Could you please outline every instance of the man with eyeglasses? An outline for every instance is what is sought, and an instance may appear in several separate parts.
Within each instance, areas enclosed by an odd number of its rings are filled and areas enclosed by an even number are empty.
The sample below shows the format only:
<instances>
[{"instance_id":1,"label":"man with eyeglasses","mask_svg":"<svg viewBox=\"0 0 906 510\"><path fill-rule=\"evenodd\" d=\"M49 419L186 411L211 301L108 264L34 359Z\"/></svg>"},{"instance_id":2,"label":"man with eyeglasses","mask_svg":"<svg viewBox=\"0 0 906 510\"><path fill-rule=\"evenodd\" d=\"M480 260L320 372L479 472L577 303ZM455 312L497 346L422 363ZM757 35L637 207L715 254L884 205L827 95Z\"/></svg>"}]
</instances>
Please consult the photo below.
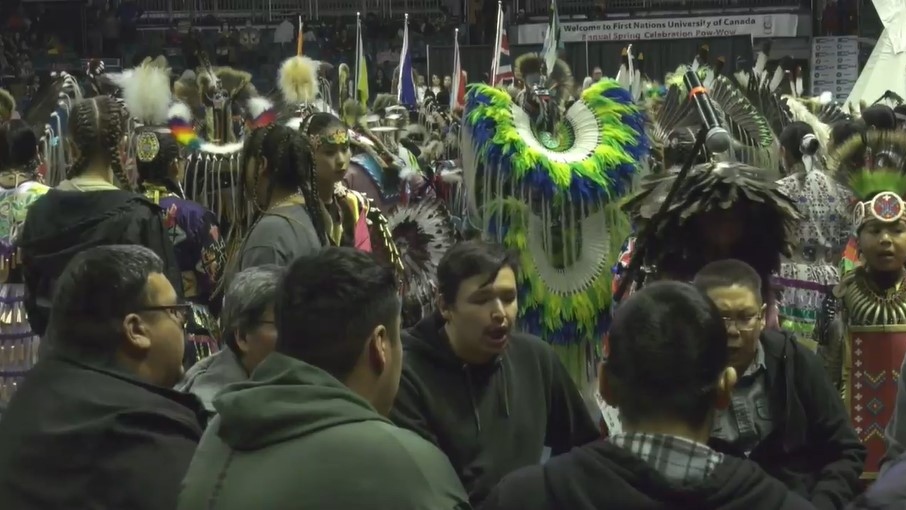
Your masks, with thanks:
<instances>
[{"instance_id":1,"label":"man with eyeglasses","mask_svg":"<svg viewBox=\"0 0 906 510\"><path fill-rule=\"evenodd\" d=\"M252 371L274 350L277 336L274 320L274 303L278 285L284 274L284 269L276 265L264 265L249 268L236 275L225 293L220 318L221 339L227 348L198 362L189 369L184 380L177 386L178 390L193 393L201 400L207 412L212 415L216 412L213 405L214 398L226 385L247 380Z\"/></svg>"},{"instance_id":2,"label":"man with eyeglasses","mask_svg":"<svg viewBox=\"0 0 906 510\"><path fill-rule=\"evenodd\" d=\"M182 377L185 327L188 309L164 274L163 261L145 246L113 246L91 248L76 254L56 282L49 325L43 341L51 346L24 379L0 422L0 507L6 509L77 508L148 510L173 510L180 486L204 427L204 413L196 398L170 389Z\"/></svg>"},{"instance_id":3,"label":"man with eyeglasses","mask_svg":"<svg viewBox=\"0 0 906 510\"><path fill-rule=\"evenodd\" d=\"M765 471L808 499L820 510L838 510L843 508L860 492L859 479L866 454L852 427L841 400L818 357L796 341L794 335L785 331L765 329L765 306L761 297L762 282L757 272L745 262L728 258L708 264L697 274L693 283L713 301L722 314L728 332L729 362L738 376L729 408L716 417L710 445L721 452L746 457L760 465Z\"/></svg>"}]
</instances>

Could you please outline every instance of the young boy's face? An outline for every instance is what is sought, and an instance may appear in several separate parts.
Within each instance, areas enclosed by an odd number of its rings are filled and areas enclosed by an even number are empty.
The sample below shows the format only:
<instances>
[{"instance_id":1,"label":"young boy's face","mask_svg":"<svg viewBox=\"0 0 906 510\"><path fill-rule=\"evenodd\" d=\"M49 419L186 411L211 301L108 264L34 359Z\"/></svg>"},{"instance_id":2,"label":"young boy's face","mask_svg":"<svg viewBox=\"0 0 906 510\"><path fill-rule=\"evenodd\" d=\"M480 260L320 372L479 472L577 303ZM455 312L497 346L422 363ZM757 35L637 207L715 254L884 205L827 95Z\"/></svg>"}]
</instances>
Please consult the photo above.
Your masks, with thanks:
<instances>
[{"instance_id":1,"label":"young boy's face","mask_svg":"<svg viewBox=\"0 0 906 510\"><path fill-rule=\"evenodd\" d=\"M737 372L740 377L744 374L754 360L761 332L765 323L765 307L762 303L760 296L748 288L738 285L722 287L716 287L709 290L707 294L720 311L727 328L728 337L729 363Z\"/></svg>"},{"instance_id":2,"label":"young boy's face","mask_svg":"<svg viewBox=\"0 0 906 510\"><path fill-rule=\"evenodd\" d=\"M868 268L875 271L888 273L901 271L906 263L906 221L902 220L890 223L886 223L876 220L869 220L861 229L858 236L859 246Z\"/></svg>"}]
</instances>

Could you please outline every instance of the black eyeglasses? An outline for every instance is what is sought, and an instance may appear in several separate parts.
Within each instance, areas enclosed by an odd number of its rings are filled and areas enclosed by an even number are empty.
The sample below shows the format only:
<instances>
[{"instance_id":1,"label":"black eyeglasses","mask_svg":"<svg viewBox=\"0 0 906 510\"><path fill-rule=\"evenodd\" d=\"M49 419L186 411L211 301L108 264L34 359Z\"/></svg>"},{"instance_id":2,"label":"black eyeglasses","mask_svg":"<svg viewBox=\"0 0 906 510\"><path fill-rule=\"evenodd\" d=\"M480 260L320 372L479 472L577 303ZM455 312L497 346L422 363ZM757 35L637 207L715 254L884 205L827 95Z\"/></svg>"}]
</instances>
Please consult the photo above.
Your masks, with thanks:
<instances>
[{"instance_id":1,"label":"black eyeglasses","mask_svg":"<svg viewBox=\"0 0 906 510\"><path fill-rule=\"evenodd\" d=\"M166 311L181 327L185 328L190 317L191 305L187 303L177 303L179 304L165 305L159 305L142 307L137 311Z\"/></svg>"},{"instance_id":2,"label":"black eyeglasses","mask_svg":"<svg viewBox=\"0 0 906 510\"><path fill-rule=\"evenodd\" d=\"M752 331L757 327L759 320L762 316L762 313L752 315L748 315L739 317L732 317L722 316L723 319L728 330L731 326L735 326L736 330L740 332L748 332Z\"/></svg>"}]
</instances>

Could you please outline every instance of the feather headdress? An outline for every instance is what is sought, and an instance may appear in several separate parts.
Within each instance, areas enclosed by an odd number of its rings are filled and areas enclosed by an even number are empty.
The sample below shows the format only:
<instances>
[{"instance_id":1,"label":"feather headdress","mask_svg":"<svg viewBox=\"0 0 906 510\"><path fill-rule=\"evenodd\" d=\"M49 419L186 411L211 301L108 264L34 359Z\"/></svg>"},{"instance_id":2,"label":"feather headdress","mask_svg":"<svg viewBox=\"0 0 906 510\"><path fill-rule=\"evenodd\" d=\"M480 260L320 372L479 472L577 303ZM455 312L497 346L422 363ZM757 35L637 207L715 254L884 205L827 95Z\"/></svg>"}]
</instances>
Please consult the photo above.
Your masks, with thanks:
<instances>
[{"instance_id":1,"label":"feather headdress","mask_svg":"<svg viewBox=\"0 0 906 510\"><path fill-rule=\"evenodd\" d=\"M293 56L283 62L279 70L278 83L285 102L298 104L313 102L318 96L318 64L310 58L302 56Z\"/></svg>"},{"instance_id":2,"label":"feather headdress","mask_svg":"<svg viewBox=\"0 0 906 510\"><path fill-rule=\"evenodd\" d=\"M779 168L777 139L768 119L759 111L730 79L724 76L714 76L709 93L712 99L722 115L723 124L733 137L733 148L736 161L760 168L773 169Z\"/></svg>"},{"instance_id":3,"label":"feather headdress","mask_svg":"<svg viewBox=\"0 0 906 510\"><path fill-rule=\"evenodd\" d=\"M133 118L140 123L151 126L158 126L165 125L168 120L168 111L173 100L170 84L170 70L166 65L166 60L152 60L148 58L139 66L122 74L119 82L122 88L123 99L128 110Z\"/></svg>"},{"instance_id":4,"label":"feather headdress","mask_svg":"<svg viewBox=\"0 0 906 510\"><path fill-rule=\"evenodd\" d=\"M514 77L530 85L536 84L546 88L557 89L561 98L566 93L571 93L575 85L573 76L569 65L561 59L557 59L553 69L548 71L545 80L543 74L544 60L542 54L533 52L521 55L514 61Z\"/></svg>"},{"instance_id":5,"label":"feather headdress","mask_svg":"<svg viewBox=\"0 0 906 510\"><path fill-rule=\"evenodd\" d=\"M454 241L454 235L451 218L443 202L436 200L426 200L413 205L403 206L393 210L388 216L388 227L394 240L400 248L400 257L403 263L406 304L404 308L404 316L408 319L422 317L432 309L436 290L436 271L441 258Z\"/></svg>"},{"instance_id":6,"label":"feather headdress","mask_svg":"<svg viewBox=\"0 0 906 510\"><path fill-rule=\"evenodd\" d=\"M836 178L852 190L859 201L854 208L853 221L855 230L874 218L886 223L898 221L906 215L906 205L903 200L906 195L906 133L887 131L870 131L854 137L843 144L834 152L833 157L837 162Z\"/></svg>"},{"instance_id":7,"label":"feather headdress","mask_svg":"<svg viewBox=\"0 0 906 510\"><path fill-rule=\"evenodd\" d=\"M4 89L0 88L0 122L6 122L11 118L16 108L16 101L10 93Z\"/></svg>"},{"instance_id":8,"label":"feather headdress","mask_svg":"<svg viewBox=\"0 0 906 510\"><path fill-rule=\"evenodd\" d=\"M796 242L796 228L800 219L800 215L793 201L779 190L770 172L740 163L709 163L693 167L682 182L673 200L663 215L656 215L676 179L677 173L649 177L643 180L641 191L624 203L623 208L638 222L650 222L657 219L657 223L651 226L652 235L647 244L645 265L653 265L680 278L690 277L704 265L699 224L695 219L707 213L737 208L749 224L736 253L730 255L750 262L760 274L769 274L780 268L781 254L789 256Z\"/></svg>"}]
</instances>

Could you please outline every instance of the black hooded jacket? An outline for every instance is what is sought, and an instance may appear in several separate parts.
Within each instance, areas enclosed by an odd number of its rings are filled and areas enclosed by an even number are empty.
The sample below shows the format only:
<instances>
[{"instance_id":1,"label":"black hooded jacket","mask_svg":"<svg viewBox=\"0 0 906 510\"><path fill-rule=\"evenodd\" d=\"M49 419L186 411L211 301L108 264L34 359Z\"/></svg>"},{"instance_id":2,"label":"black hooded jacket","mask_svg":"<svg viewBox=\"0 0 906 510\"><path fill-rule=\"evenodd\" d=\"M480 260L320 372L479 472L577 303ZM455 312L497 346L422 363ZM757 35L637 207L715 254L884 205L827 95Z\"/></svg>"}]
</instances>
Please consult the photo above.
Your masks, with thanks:
<instances>
[{"instance_id":1,"label":"black hooded jacket","mask_svg":"<svg viewBox=\"0 0 906 510\"><path fill-rule=\"evenodd\" d=\"M842 510L861 490L859 480L866 455L865 448L856 435L842 400L832 384L823 365L817 356L800 344L790 332L765 329L761 336L767 371L766 388L775 425L774 430L750 452L748 457L768 473L811 501L818 510ZM718 439L712 439L709 443L713 449L744 458L745 453Z\"/></svg>"},{"instance_id":2,"label":"black hooded jacket","mask_svg":"<svg viewBox=\"0 0 906 510\"><path fill-rule=\"evenodd\" d=\"M26 308L32 331L43 337L47 327L53 290L57 279L75 254L96 246L121 244L146 246L163 259L167 278L182 297L182 280L172 243L164 227L160 207L137 193L113 189L93 191L71 191L51 190L29 208L23 230L17 242L22 251L26 291Z\"/></svg>"},{"instance_id":3,"label":"black hooded jacket","mask_svg":"<svg viewBox=\"0 0 906 510\"><path fill-rule=\"evenodd\" d=\"M573 450L544 464L521 469L504 478L479 510L751 510L812 510L813 506L762 471L757 465L749 461L727 456L701 484L683 486L671 483L654 469L631 453L605 440L601 440Z\"/></svg>"},{"instance_id":4,"label":"black hooded jacket","mask_svg":"<svg viewBox=\"0 0 906 510\"><path fill-rule=\"evenodd\" d=\"M443 320L437 313L424 319L403 335L405 352L403 374L391 418L397 425L414 431L438 446L448 457L466 489L473 505L482 501L501 478L513 470L540 462L544 446L549 446L555 455L568 451L573 447L588 443L600 436L575 385L552 348L535 336L513 333L504 354L488 364L480 366L467 365L456 357L443 330Z\"/></svg>"}]
</instances>

